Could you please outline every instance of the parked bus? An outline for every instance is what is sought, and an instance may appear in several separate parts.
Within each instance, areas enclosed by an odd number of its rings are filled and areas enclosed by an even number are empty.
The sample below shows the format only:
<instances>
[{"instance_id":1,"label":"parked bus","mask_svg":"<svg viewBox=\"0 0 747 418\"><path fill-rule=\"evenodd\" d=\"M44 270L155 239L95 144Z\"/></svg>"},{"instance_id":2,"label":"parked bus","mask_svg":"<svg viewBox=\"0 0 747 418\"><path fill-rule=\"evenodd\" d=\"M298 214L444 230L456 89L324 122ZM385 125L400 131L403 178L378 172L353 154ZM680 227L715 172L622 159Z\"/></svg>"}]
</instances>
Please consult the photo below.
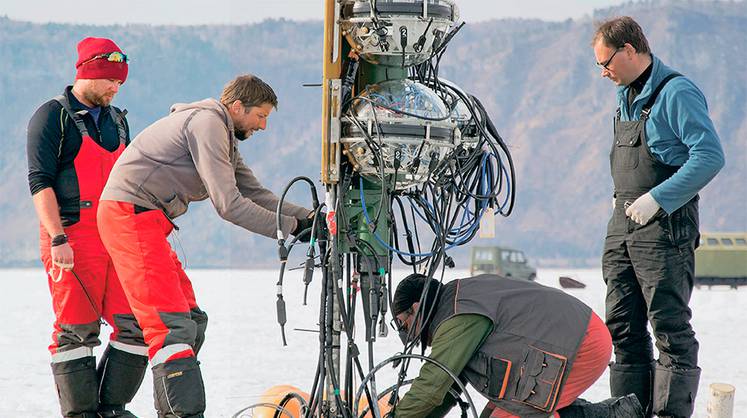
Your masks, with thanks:
<instances>
[{"instance_id":1,"label":"parked bus","mask_svg":"<svg viewBox=\"0 0 747 418\"><path fill-rule=\"evenodd\" d=\"M747 284L747 232L733 233L701 233L700 245L695 254L695 286L727 285L733 288Z\"/></svg>"}]
</instances>

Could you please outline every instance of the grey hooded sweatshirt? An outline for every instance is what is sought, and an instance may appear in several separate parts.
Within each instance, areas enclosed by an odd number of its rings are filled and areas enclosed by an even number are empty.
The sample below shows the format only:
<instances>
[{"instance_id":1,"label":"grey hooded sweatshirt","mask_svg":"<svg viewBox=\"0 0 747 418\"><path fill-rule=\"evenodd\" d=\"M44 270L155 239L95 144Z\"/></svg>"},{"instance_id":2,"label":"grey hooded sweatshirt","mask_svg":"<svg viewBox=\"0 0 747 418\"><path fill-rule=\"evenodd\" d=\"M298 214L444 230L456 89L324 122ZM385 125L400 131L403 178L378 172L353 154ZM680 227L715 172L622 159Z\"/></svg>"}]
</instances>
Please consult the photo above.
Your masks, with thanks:
<instances>
[{"instance_id":1,"label":"grey hooded sweatshirt","mask_svg":"<svg viewBox=\"0 0 747 418\"><path fill-rule=\"evenodd\" d=\"M132 203L148 209L159 209L172 220L186 212L189 202L210 198L219 215L224 219L247 230L270 237L276 237L276 209L278 197L270 191L264 188L243 161L239 153L237 140L234 135L234 126L226 107L214 99L207 99L193 103L173 105L169 115L157 121L142 131L119 158L113 168L100 199ZM281 219L283 232L286 237L296 226L296 219L307 217L311 210L284 202Z\"/></svg>"}]
</instances>

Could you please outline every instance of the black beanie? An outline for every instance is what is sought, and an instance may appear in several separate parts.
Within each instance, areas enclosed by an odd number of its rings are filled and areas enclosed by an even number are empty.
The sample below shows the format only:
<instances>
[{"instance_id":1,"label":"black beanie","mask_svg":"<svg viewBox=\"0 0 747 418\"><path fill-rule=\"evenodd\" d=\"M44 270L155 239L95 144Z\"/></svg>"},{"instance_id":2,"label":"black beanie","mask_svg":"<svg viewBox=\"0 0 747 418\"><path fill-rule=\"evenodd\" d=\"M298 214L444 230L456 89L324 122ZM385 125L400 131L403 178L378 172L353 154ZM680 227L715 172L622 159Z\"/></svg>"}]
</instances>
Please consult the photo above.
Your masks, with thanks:
<instances>
[{"instance_id":1,"label":"black beanie","mask_svg":"<svg viewBox=\"0 0 747 418\"><path fill-rule=\"evenodd\" d=\"M427 280L429 283L429 289L424 302L424 306L429 306L436 299L438 291L441 285L436 279L429 279L424 275L415 273L405 277L398 285L394 295L391 308L394 316L406 311L415 303L419 301Z\"/></svg>"}]
</instances>

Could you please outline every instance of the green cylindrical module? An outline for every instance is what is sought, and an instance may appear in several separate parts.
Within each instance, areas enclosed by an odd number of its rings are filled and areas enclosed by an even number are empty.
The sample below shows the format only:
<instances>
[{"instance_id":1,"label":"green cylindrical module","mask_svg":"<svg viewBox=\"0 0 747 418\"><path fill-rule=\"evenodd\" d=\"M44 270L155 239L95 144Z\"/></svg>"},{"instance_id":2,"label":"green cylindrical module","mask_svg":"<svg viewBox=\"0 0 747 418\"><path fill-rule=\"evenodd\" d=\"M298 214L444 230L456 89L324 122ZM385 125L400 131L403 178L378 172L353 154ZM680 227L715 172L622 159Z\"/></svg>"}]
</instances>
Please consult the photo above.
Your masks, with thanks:
<instances>
[{"instance_id":1,"label":"green cylindrical module","mask_svg":"<svg viewBox=\"0 0 747 418\"><path fill-rule=\"evenodd\" d=\"M365 201L366 215L364 213L361 201L361 192L358 184L350 190L344 198L345 212L348 216L347 225L349 231L354 233L358 240L368 244L359 244L356 252L361 256L372 256L371 252L372 248L378 262L372 261L371 269L377 271L377 266L388 270L389 260L389 250L387 246L392 246L389 238L390 234L389 201L386 194L382 203L382 184L363 179L363 200ZM353 250L347 240L343 239L339 241L341 252L349 252ZM363 263L359 266L361 271L367 270L368 266ZM366 218L368 214L369 223ZM382 245L382 240L386 245ZM343 233L347 231L339 231Z\"/></svg>"},{"instance_id":2,"label":"green cylindrical module","mask_svg":"<svg viewBox=\"0 0 747 418\"><path fill-rule=\"evenodd\" d=\"M396 67L391 67L371 64L361 59L359 70L358 87L358 92L365 90L366 86L369 85L392 80L401 80L407 78L408 74L408 68Z\"/></svg>"}]
</instances>

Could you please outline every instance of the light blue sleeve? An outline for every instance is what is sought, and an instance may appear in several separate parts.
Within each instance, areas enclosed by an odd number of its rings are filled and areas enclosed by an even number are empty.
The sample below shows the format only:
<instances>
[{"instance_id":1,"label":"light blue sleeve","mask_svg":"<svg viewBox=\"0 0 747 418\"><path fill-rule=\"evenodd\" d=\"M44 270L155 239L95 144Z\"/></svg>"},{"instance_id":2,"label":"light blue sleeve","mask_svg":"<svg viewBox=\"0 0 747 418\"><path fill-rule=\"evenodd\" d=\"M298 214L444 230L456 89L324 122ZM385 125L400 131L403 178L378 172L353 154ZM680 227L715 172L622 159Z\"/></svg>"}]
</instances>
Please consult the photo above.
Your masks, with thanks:
<instances>
[{"instance_id":1,"label":"light blue sleeve","mask_svg":"<svg viewBox=\"0 0 747 418\"><path fill-rule=\"evenodd\" d=\"M683 78L665 92L668 96L663 109L670 123L670 127L674 133L689 149L689 156L687 160L675 174L651 190L651 195L669 215L689 201L706 185L710 182L725 164L725 159L718 135L709 116L705 97L691 81Z\"/></svg>"}]
</instances>

